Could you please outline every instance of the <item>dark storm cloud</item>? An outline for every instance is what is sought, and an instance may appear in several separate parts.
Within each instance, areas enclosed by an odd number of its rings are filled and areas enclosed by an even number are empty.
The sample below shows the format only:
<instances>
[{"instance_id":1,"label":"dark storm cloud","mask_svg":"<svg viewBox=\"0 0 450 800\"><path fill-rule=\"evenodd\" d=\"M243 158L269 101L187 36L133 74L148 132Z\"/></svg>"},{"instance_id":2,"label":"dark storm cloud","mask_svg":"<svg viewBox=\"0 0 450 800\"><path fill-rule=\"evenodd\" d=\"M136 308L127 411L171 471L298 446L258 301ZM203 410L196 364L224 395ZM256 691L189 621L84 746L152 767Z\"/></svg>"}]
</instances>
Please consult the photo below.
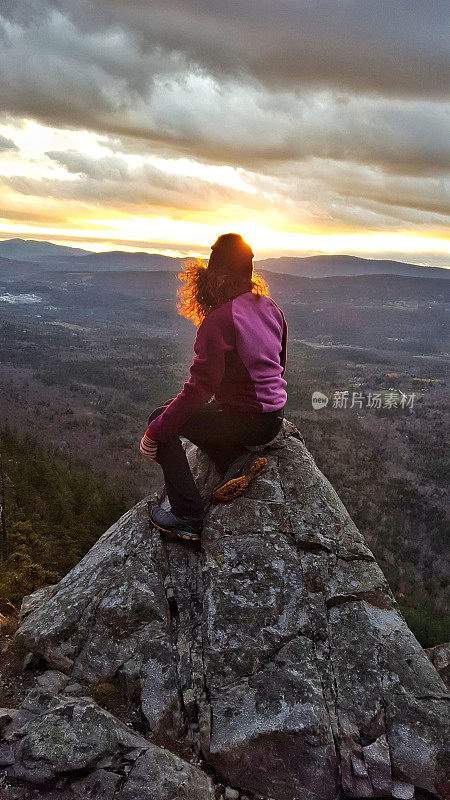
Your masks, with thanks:
<instances>
[{"instance_id":1,"label":"dark storm cloud","mask_svg":"<svg viewBox=\"0 0 450 800\"><path fill-rule=\"evenodd\" d=\"M416 127L415 100L438 99L446 93L450 80L445 3L437 1L335 0L258 0L213 1L155 2L96 0L90 4L79 0L22 0L0 6L4 21L1 59L0 98L5 110L59 125L66 125L145 139L160 148L196 154L215 160L221 152L223 159L293 159L336 149L339 157L344 145L334 139L338 112L347 123L348 153L355 152L353 139L357 139L356 157L367 158L365 151L372 150L374 119L368 119L368 146L364 148L364 119L358 118L358 99L382 95L385 99L384 117L388 117L390 97L398 100L390 119L380 119L379 160L383 161L383 143L393 131L394 141ZM321 133L316 150L309 138L308 112L317 115L318 105L332 120L321 119ZM423 155L411 148L411 160L426 169L438 156L432 140L429 154L426 140L422 145ZM428 140L425 107L418 108L422 139ZM402 157L394 152L392 166L402 169ZM431 108L430 137L435 140L434 112ZM399 109L399 98L411 104L411 108Z\"/></svg>"},{"instance_id":2,"label":"dark storm cloud","mask_svg":"<svg viewBox=\"0 0 450 800\"><path fill-rule=\"evenodd\" d=\"M289 88L313 84L362 91L371 90L413 95L446 94L450 75L448 40L448 4L443 0L302 0L233 0L132 0L98 0L88 3L77 0L21 0L5 4L3 14L20 25L34 26L53 11L69 19L81 35L86 36L96 32L123 32L130 35L137 56L147 55L156 49L183 57L187 63L195 65L220 78L225 74L242 77L245 73L270 86Z\"/></svg>"},{"instance_id":3,"label":"dark storm cloud","mask_svg":"<svg viewBox=\"0 0 450 800\"><path fill-rule=\"evenodd\" d=\"M129 4L112 0L108 0L108 6L113 7L134 30L143 31L142 42L152 41L152 32L165 47L182 52L215 75L248 73L269 86L290 88L310 84L363 91L370 90L417 95L417 93L447 93L450 64L443 70L443 58L448 57L448 4L434 0L337 0L257 0L237 0L233 2L202 0L166 0L150 3L140 0Z\"/></svg>"}]
</instances>

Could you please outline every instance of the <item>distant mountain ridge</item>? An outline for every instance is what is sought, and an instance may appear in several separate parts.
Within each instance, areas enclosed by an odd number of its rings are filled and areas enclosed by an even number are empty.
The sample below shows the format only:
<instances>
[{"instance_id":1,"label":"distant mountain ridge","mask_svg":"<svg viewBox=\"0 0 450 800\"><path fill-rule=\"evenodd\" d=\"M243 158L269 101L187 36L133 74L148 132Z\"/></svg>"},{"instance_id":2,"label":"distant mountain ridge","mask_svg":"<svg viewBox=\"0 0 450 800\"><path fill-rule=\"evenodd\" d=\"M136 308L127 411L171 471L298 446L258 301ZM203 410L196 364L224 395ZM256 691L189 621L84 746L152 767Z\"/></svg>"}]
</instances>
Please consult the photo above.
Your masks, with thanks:
<instances>
[{"instance_id":1,"label":"distant mountain ridge","mask_svg":"<svg viewBox=\"0 0 450 800\"><path fill-rule=\"evenodd\" d=\"M29 264L39 268L46 267L53 269L96 272L117 270L152 271L158 270L171 271L178 271L184 259L142 251L126 252L117 250L97 253L42 241L16 239L0 241L0 263L5 259ZM446 279L450 278L450 269L435 267L427 267L393 260L377 259L368 259L350 255L334 254L302 257L282 257L259 260L255 262L257 269L303 277L315 278L383 274Z\"/></svg>"},{"instance_id":2,"label":"distant mountain ridge","mask_svg":"<svg viewBox=\"0 0 450 800\"><path fill-rule=\"evenodd\" d=\"M49 258L63 258L84 255L88 255L91 251L60 245L56 245L50 242L35 240L26 240L19 238L0 241L0 256L21 261L38 261Z\"/></svg>"},{"instance_id":3,"label":"distant mountain ridge","mask_svg":"<svg viewBox=\"0 0 450 800\"><path fill-rule=\"evenodd\" d=\"M300 257L283 257L266 259L257 262L258 268L267 270L271 272L278 272L303 277L321 278L322 277L353 276L375 274L383 274L400 275L412 277L450 278L450 269L435 267L427 267L393 260L377 259L369 259L348 255L336 254L332 255Z\"/></svg>"}]
</instances>

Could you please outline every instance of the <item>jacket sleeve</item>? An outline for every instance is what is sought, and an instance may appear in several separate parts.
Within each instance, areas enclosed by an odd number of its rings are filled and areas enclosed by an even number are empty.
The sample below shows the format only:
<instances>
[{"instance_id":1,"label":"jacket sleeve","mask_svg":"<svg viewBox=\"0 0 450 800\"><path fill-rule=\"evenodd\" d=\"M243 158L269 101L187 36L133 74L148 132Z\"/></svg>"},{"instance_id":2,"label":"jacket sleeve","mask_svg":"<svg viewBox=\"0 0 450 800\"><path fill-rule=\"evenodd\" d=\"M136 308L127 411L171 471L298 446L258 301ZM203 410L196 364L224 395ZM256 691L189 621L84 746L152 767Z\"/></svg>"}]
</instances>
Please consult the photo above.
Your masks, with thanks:
<instances>
[{"instance_id":1,"label":"jacket sleeve","mask_svg":"<svg viewBox=\"0 0 450 800\"><path fill-rule=\"evenodd\" d=\"M155 441L164 441L178 430L189 417L202 407L214 394L221 382L224 373L226 352L234 348L234 332L231 315L228 311L231 310L231 304L226 304L208 315L199 326L193 348L194 352L194 359L189 371L190 375L189 379L184 385L182 390L172 401L161 415L151 422L147 429L148 436Z\"/></svg>"}]
</instances>

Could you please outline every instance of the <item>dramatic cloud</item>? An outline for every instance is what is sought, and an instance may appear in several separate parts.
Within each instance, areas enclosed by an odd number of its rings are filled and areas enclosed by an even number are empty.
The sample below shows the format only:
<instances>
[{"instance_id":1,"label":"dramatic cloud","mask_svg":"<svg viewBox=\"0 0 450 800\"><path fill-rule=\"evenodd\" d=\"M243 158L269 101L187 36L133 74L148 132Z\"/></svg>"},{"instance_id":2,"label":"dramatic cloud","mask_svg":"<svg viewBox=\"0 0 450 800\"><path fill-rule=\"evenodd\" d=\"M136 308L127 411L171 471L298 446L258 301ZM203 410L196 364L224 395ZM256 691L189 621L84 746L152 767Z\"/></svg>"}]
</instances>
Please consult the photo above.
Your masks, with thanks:
<instances>
[{"instance_id":1,"label":"dramatic cloud","mask_svg":"<svg viewBox=\"0 0 450 800\"><path fill-rule=\"evenodd\" d=\"M236 0L227 3L222 0L135 0L131 3L120 0L95 0L91 4L78 0L12 0L3 5L4 18L26 34L53 31L49 50L66 58L96 64L111 75L122 76L138 93L147 91L146 69L155 57L162 60L164 70L171 59L205 71L221 81L224 75L240 79L246 75L272 88L297 88L301 86L323 86L362 92L372 91L417 97L447 95L450 68L448 62L448 6L445 0L341 0L277 0L257 0ZM69 23L79 36L73 38ZM102 42L101 53L96 46Z\"/></svg>"},{"instance_id":2,"label":"dramatic cloud","mask_svg":"<svg viewBox=\"0 0 450 800\"><path fill-rule=\"evenodd\" d=\"M142 215L161 212L183 221L191 214L209 219L215 211L225 222L254 214L260 225L322 232L392 230L446 237L448 228L448 166L450 162L449 109L446 103L450 78L448 47L448 4L439 0L262 0L183 0L91 0L4 0L0 5L0 102L5 114L0 139L0 178L8 199L2 218L20 221L30 209L30 221L40 216L32 198L63 200L68 211L67 227L76 229L78 219L92 213ZM20 129L29 119L41 126L42 147L25 144ZM9 166L2 169L8 152Z\"/></svg>"},{"instance_id":3,"label":"dramatic cloud","mask_svg":"<svg viewBox=\"0 0 450 800\"><path fill-rule=\"evenodd\" d=\"M129 168L124 160L115 157L100 159L94 159L81 154L69 153L67 154L47 154L66 166L69 172L78 176L75 180L48 179L42 180L32 179L20 176L2 179L5 185L24 195L47 196L63 199L84 201L133 211L132 206L146 207L147 210L159 208L200 211L206 206L229 203L265 208L264 199L256 194L252 197L247 193L213 183L202 179L169 174L160 169L147 165L139 168Z\"/></svg>"},{"instance_id":4,"label":"dramatic cloud","mask_svg":"<svg viewBox=\"0 0 450 800\"><path fill-rule=\"evenodd\" d=\"M10 139L1 135L0 136L0 152L15 150L17 150L17 148L13 140Z\"/></svg>"}]
</instances>

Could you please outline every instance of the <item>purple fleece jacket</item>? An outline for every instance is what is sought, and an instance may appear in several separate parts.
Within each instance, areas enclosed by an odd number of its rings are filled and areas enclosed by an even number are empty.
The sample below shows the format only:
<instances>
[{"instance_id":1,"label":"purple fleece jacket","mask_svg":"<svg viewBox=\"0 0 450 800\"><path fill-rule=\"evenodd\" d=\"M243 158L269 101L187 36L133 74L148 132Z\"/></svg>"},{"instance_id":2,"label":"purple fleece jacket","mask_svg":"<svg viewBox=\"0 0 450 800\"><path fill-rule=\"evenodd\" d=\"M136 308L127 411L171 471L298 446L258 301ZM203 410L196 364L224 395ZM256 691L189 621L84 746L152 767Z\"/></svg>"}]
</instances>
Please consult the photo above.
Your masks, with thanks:
<instances>
[{"instance_id":1,"label":"purple fleece jacket","mask_svg":"<svg viewBox=\"0 0 450 800\"><path fill-rule=\"evenodd\" d=\"M257 295L249 291L236 297L210 312L199 326L193 348L195 355L190 370L190 377L181 391L160 416L151 422L147 430L148 437L156 441L164 441L176 432L182 424L213 396L216 401L235 411L246 412L270 412L283 408L286 402L286 381L283 377L286 365L287 324L283 312L271 298Z\"/></svg>"}]
</instances>

